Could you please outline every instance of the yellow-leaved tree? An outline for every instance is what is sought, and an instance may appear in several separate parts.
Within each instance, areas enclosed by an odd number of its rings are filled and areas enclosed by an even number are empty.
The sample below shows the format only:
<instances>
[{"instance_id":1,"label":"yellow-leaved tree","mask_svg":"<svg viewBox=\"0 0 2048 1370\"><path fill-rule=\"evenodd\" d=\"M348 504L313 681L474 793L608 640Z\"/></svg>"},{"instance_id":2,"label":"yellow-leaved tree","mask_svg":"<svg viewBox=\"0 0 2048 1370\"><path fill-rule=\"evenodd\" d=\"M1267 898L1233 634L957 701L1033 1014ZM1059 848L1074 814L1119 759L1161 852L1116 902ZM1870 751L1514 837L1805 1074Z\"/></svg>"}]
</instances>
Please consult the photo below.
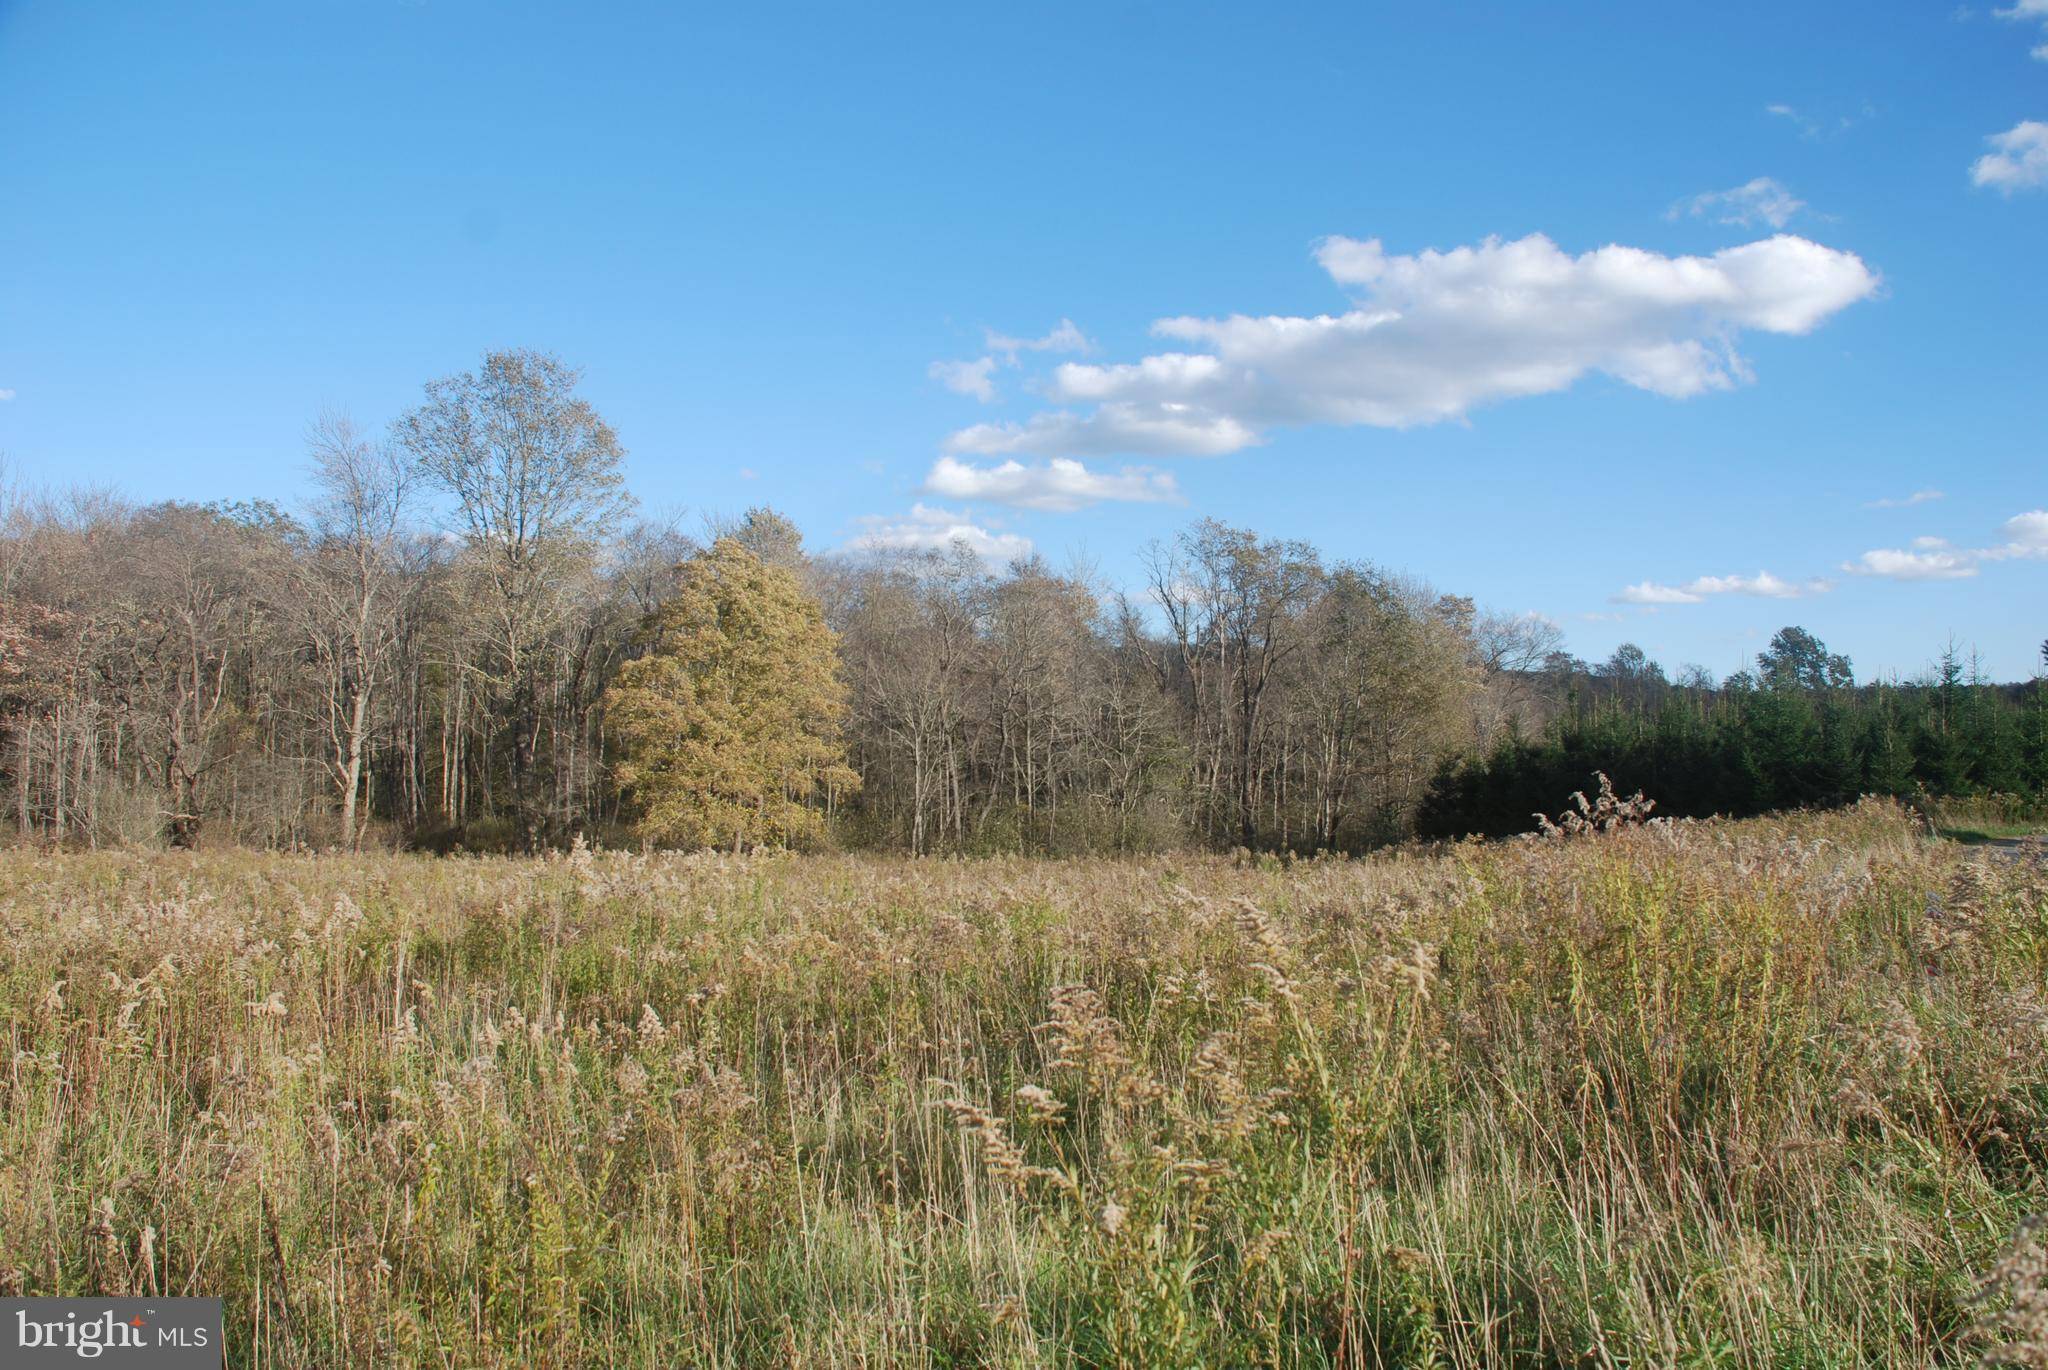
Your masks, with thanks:
<instances>
[{"instance_id":1,"label":"yellow-leaved tree","mask_svg":"<svg viewBox=\"0 0 2048 1370\"><path fill-rule=\"evenodd\" d=\"M641 836L664 845L729 847L782 846L816 836L823 828L818 799L860 787L838 735L847 695L839 676L836 638L793 572L760 559L729 536L680 566L678 592L651 615L642 633L649 652L622 667L605 697L608 730L617 748L616 774L637 814Z\"/></svg>"}]
</instances>

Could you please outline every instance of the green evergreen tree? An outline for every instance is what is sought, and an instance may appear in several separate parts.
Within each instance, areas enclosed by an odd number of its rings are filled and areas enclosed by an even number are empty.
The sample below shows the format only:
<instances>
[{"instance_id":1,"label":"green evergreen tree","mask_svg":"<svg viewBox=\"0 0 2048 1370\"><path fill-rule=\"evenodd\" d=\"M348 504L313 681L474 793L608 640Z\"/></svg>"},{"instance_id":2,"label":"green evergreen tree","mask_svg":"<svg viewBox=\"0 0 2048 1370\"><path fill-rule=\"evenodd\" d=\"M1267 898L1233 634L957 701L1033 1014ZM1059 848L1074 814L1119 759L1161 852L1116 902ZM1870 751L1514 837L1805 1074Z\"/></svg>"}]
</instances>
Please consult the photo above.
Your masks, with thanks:
<instances>
[{"instance_id":1,"label":"green evergreen tree","mask_svg":"<svg viewBox=\"0 0 2048 1370\"><path fill-rule=\"evenodd\" d=\"M1896 690L1880 687L1875 701L1865 712L1864 745L1864 787L1873 793L1903 796L1913 792L1913 759Z\"/></svg>"}]
</instances>

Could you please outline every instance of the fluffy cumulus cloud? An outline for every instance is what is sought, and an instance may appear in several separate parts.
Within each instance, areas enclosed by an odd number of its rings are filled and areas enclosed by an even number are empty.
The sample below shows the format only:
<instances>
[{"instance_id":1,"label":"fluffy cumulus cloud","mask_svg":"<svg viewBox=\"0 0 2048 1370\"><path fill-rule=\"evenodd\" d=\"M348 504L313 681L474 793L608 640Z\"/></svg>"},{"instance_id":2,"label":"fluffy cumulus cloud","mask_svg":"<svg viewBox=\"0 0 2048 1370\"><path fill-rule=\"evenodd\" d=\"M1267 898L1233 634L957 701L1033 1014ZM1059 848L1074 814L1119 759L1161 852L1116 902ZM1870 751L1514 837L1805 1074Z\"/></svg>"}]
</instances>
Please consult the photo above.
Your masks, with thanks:
<instances>
[{"instance_id":1,"label":"fluffy cumulus cloud","mask_svg":"<svg viewBox=\"0 0 2048 1370\"><path fill-rule=\"evenodd\" d=\"M1484 403L1561 391L1592 371L1673 399L1731 387L1750 378L1734 340L1744 331L1802 335L1879 288L1879 277L1856 256L1786 234L1704 256L1674 257L1613 245L1573 257L1541 235L1443 251L1390 255L1377 240L1327 239L1315 255L1334 282L1355 292L1351 309L1317 316L1175 317L1156 322L1154 335L1185 345L1128 364L1061 363L1043 388L1062 407L1019 423L983 423L952 434L948 451L986 455L1220 455L1253 445L1275 426L1323 424L1402 428L1461 418Z\"/></svg>"},{"instance_id":2,"label":"fluffy cumulus cloud","mask_svg":"<svg viewBox=\"0 0 2048 1370\"><path fill-rule=\"evenodd\" d=\"M928 376L955 393L970 396L986 404L995 400L996 394L993 376L997 361L991 355L970 361L933 361L927 369Z\"/></svg>"},{"instance_id":3,"label":"fluffy cumulus cloud","mask_svg":"<svg viewBox=\"0 0 2048 1370\"><path fill-rule=\"evenodd\" d=\"M1833 587L1828 581L1818 579L1796 582L1787 581L1761 569L1754 575L1700 576L1682 585L1667 585L1647 580L1627 587L1612 597L1613 602L1650 606L1697 604L1711 597L1733 595L1779 599L1790 599L1825 592Z\"/></svg>"},{"instance_id":4,"label":"fluffy cumulus cloud","mask_svg":"<svg viewBox=\"0 0 2048 1370\"><path fill-rule=\"evenodd\" d=\"M1727 190L1700 194L1674 205L1667 214L1667 218L1676 219L1681 217L1710 218L1719 223L1749 227L1763 222L1773 228L1782 228L1808 206L1772 177L1757 177L1741 186Z\"/></svg>"},{"instance_id":5,"label":"fluffy cumulus cloud","mask_svg":"<svg viewBox=\"0 0 2048 1370\"><path fill-rule=\"evenodd\" d=\"M2019 0L2008 8L1995 10L1996 15L2003 19L2037 23L2044 26L2044 37L2048 37L2048 0ZM2048 41L2044 41L2032 48L2032 55L2036 60L2048 61Z\"/></svg>"},{"instance_id":6,"label":"fluffy cumulus cloud","mask_svg":"<svg viewBox=\"0 0 2048 1370\"><path fill-rule=\"evenodd\" d=\"M979 466L942 456L927 475L925 492L953 499L999 503L1021 508L1054 512L1069 512L1106 501L1158 503L1183 502L1177 483L1170 474L1129 466L1114 474L1089 471L1081 461L1062 457L1030 466L1012 460L991 466Z\"/></svg>"},{"instance_id":7,"label":"fluffy cumulus cloud","mask_svg":"<svg viewBox=\"0 0 2048 1370\"><path fill-rule=\"evenodd\" d=\"M1976 160L1971 169L1972 182L1977 186L1992 188L2009 195L2016 191L2040 188L2048 184L2048 122L2025 120L2003 133L1993 135L1987 140L1995 149Z\"/></svg>"},{"instance_id":8,"label":"fluffy cumulus cloud","mask_svg":"<svg viewBox=\"0 0 2048 1370\"><path fill-rule=\"evenodd\" d=\"M2006 550L2011 555L2030 557L2048 557L2048 511L2034 510L2016 516L2003 523L2000 530L2006 541Z\"/></svg>"},{"instance_id":9,"label":"fluffy cumulus cloud","mask_svg":"<svg viewBox=\"0 0 2048 1370\"><path fill-rule=\"evenodd\" d=\"M860 520L861 531L850 541L855 551L875 552L931 550L948 551L957 543L966 545L976 556L991 564L1012 562L1030 555L1033 543L1019 534L995 531L974 522L967 514L917 503L905 517L869 516Z\"/></svg>"},{"instance_id":10,"label":"fluffy cumulus cloud","mask_svg":"<svg viewBox=\"0 0 2048 1370\"><path fill-rule=\"evenodd\" d=\"M1855 574L1902 581L1960 580L1977 576L1984 564L2004 561L2048 559L2048 509L2021 513L2001 523L1996 540L1982 547L1958 547L1939 537L1917 537L1908 548L1887 548L1868 550L1852 561L1843 563L1843 569Z\"/></svg>"}]
</instances>

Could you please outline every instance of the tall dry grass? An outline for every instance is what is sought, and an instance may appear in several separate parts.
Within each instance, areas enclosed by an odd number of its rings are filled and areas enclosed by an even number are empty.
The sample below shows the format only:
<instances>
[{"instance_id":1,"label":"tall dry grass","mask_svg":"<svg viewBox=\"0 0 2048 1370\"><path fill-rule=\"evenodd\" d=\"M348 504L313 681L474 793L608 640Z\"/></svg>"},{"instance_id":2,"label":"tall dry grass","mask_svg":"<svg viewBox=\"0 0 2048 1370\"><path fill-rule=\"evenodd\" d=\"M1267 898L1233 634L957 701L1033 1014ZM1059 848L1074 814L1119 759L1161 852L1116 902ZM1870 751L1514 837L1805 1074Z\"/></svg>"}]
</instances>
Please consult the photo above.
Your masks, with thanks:
<instances>
[{"instance_id":1,"label":"tall dry grass","mask_svg":"<svg viewBox=\"0 0 2048 1370\"><path fill-rule=\"evenodd\" d=\"M2048 1206L2048 882L1923 839L1898 808L1871 803L1839 815L1646 827L1593 837L1326 863L664 858L583 854L550 861L118 854L0 859L0 1292L224 1294L237 1362L285 1365L1919 1365L1961 1361L2041 1335L2041 1260L2025 1215Z\"/></svg>"}]
</instances>

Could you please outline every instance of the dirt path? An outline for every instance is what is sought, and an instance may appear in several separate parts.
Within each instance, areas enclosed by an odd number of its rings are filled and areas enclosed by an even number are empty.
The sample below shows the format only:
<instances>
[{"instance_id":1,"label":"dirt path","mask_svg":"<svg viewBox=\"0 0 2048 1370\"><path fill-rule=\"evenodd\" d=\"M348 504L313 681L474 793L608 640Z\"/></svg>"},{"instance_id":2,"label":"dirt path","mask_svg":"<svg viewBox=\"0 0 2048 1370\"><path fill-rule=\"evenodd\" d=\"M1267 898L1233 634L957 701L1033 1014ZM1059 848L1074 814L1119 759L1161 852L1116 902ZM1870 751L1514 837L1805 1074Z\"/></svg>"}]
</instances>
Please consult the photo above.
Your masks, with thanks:
<instances>
[{"instance_id":1,"label":"dirt path","mask_svg":"<svg viewBox=\"0 0 2048 1370\"><path fill-rule=\"evenodd\" d=\"M2048 862L2048 834L2033 834L2023 837L1989 839L1980 843L1972 844L1990 852L1994 859L2017 862L2022 861Z\"/></svg>"}]
</instances>

